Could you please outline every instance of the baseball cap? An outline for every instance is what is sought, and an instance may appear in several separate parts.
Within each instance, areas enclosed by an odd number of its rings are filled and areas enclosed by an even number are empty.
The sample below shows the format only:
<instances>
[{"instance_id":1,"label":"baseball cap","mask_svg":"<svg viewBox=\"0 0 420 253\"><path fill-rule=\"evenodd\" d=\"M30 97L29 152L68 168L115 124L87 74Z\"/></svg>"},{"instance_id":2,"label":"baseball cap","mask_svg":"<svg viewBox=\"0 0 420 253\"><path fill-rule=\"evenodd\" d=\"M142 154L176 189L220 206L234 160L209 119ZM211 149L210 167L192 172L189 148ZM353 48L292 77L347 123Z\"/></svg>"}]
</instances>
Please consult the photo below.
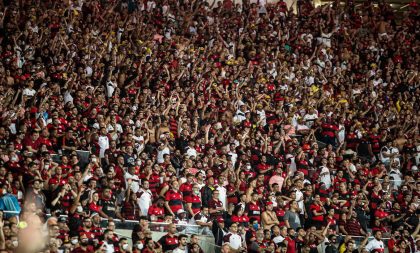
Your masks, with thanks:
<instances>
[{"instance_id":1,"label":"baseball cap","mask_svg":"<svg viewBox=\"0 0 420 253\"><path fill-rule=\"evenodd\" d=\"M217 222L220 223L224 223L224 219L222 217L218 217L220 218L217 218Z\"/></svg>"}]
</instances>

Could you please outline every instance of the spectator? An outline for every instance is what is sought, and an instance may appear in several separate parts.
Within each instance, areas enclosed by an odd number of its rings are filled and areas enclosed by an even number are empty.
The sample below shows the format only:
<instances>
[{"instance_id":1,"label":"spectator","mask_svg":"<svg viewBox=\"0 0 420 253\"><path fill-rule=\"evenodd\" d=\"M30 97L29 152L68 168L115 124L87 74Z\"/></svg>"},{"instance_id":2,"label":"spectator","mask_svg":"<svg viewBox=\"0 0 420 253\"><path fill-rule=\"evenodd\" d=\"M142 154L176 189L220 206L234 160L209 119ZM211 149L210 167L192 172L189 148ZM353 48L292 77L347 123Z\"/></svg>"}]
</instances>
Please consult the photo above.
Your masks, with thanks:
<instances>
[{"instance_id":1,"label":"spectator","mask_svg":"<svg viewBox=\"0 0 420 253\"><path fill-rule=\"evenodd\" d=\"M196 253L203 253L203 251L199 244L199 240L200 240L199 236L196 234L191 234L190 238L190 242L188 244L188 250L193 252Z\"/></svg>"},{"instance_id":2,"label":"spectator","mask_svg":"<svg viewBox=\"0 0 420 253\"><path fill-rule=\"evenodd\" d=\"M194 184L192 187L192 192L190 196L186 198L186 204L188 212L190 217L194 217L200 210L202 205L202 202L200 196L199 188L198 184Z\"/></svg>"},{"instance_id":3,"label":"spectator","mask_svg":"<svg viewBox=\"0 0 420 253\"><path fill-rule=\"evenodd\" d=\"M380 252L384 250L384 244L382 240L382 232L379 230L378 230L374 232L374 239L370 241L369 242L366 246L366 249L370 252L374 250L376 250Z\"/></svg>"},{"instance_id":4,"label":"spectator","mask_svg":"<svg viewBox=\"0 0 420 253\"><path fill-rule=\"evenodd\" d=\"M214 190L212 193L213 197L212 198L208 203L209 211L211 218L215 219L220 218L223 216L223 212L225 211L222 201L220 201L219 196L219 192L218 190Z\"/></svg>"},{"instance_id":5,"label":"spectator","mask_svg":"<svg viewBox=\"0 0 420 253\"><path fill-rule=\"evenodd\" d=\"M191 228L189 229L194 231L198 234L206 235L210 235L211 233L211 229L213 225L213 223L210 218L209 213L209 211L207 207L202 207L202 209L199 213L195 214L193 218L190 219L189 224L193 225L197 225L201 226L197 229L198 228Z\"/></svg>"},{"instance_id":6,"label":"spectator","mask_svg":"<svg viewBox=\"0 0 420 253\"><path fill-rule=\"evenodd\" d=\"M118 247L116 249L117 252L131 252L130 247L128 243L128 242L127 238L120 238L118 243Z\"/></svg>"},{"instance_id":7,"label":"spectator","mask_svg":"<svg viewBox=\"0 0 420 253\"><path fill-rule=\"evenodd\" d=\"M293 200L293 201L290 202L290 209L285 213L284 218L285 224L287 228L291 228L296 229L301 226L299 215L297 214L298 206L297 202Z\"/></svg>"},{"instance_id":8,"label":"spectator","mask_svg":"<svg viewBox=\"0 0 420 253\"><path fill-rule=\"evenodd\" d=\"M178 237L178 242L179 240L178 247L173 250L172 252L177 253L183 253L187 251L188 249L187 244L188 246L188 236L184 234L180 234Z\"/></svg>"},{"instance_id":9,"label":"spectator","mask_svg":"<svg viewBox=\"0 0 420 253\"><path fill-rule=\"evenodd\" d=\"M235 251L239 251L239 252L246 248L245 242L243 240L238 234L237 232L238 230L238 224L236 223L232 223L230 227L229 231L225 236L224 234L223 240L225 243L229 243L231 250Z\"/></svg>"},{"instance_id":10,"label":"spectator","mask_svg":"<svg viewBox=\"0 0 420 253\"><path fill-rule=\"evenodd\" d=\"M147 253L162 252L162 250L163 250L161 245L158 244L160 243L154 242L151 238L147 238L145 242L145 247L142 251L142 253Z\"/></svg>"},{"instance_id":11,"label":"spectator","mask_svg":"<svg viewBox=\"0 0 420 253\"><path fill-rule=\"evenodd\" d=\"M93 252L94 250L93 246L89 245L89 239L87 235L88 234L82 233L81 234L79 237L80 246L76 248L71 252L74 253L78 253L89 252Z\"/></svg>"},{"instance_id":12,"label":"spectator","mask_svg":"<svg viewBox=\"0 0 420 253\"><path fill-rule=\"evenodd\" d=\"M193 1L34 1L23 0L0 2L0 178L1 210L17 212L3 214L4 248L12 252L16 241L27 252L56 251L63 248L71 252L82 245L70 243L78 237L79 228L89 235L92 251L102 251L107 246L98 242L104 233L100 218L107 219L112 232L119 226L128 228L132 222L120 223L125 218L139 219L132 233L140 240L149 229L161 230L165 227L154 222L173 223L179 210L185 210L191 219L201 211L201 207L208 207L212 216L202 224L225 218L227 228L233 219L239 223L238 236L250 220L273 230L276 239L282 233L266 218L272 207L263 204L273 201L273 210L280 225L296 229L303 226L307 236L295 240L299 252L315 251L328 234L364 235L371 230L387 233L414 234L419 223L418 210L419 116L418 38L417 34L419 6L415 1L403 7L395 3L366 1L360 5L348 0L316 5L306 0L296 1L296 11L282 0L278 1ZM406 236L395 243L398 250L414 251L416 238ZM67 221L50 220L43 232L38 230L47 216L68 215ZM56 233L57 228L64 228L65 221L69 229L67 241L65 233ZM159 246L151 241L146 251L159 251ZM262 244L273 245L265 232ZM214 226L221 247L219 224ZM22 238L31 234L29 246ZM276 251L288 250L282 244ZM25 247L40 247L30 251Z\"/></svg>"},{"instance_id":13,"label":"spectator","mask_svg":"<svg viewBox=\"0 0 420 253\"><path fill-rule=\"evenodd\" d=\"M222 247L224 241L224 237L228 232L226 228L225 227L225 222L223 218L219 218L215 220L214 220L212 224L212 231L213 235L215 238L215 244L219 246L220 247Z\"/></svg>"},{"instance_id":14,"label":"spectator","mask_svg":"<svg viewBox=\"0 0 420 253\"><path fill-rule=\"evenodd\" d=\"M335 235L330 235L328 238L329 243L328 244L326 248L325 249L325 253L338 253L338 249L336 245L337 241L337 239Z\"/></svg>"},{"instance_id":15,"label":"spectator","mask_svg":"<svg viewBox=\"0 0 420 253\"><path fill-rule=\"evenodd\" d=\"M168 233L160 238L158 242L162 247L163 252L170 251L171 251L177 248L179 244L179 241L177 236L175 235L177 231L176 226L175 224L169 224L167 228Z\"/></svg>"},{"instance_id":16,"label":"spectator","mask_svg":"<svg viewBox=\"0 0 420 253\"><path fill-rule=\"evenodd\" d=\"M114 252L115 250L113 236L114 236L113 231L107 229L107 230L104 231L104 238L103 245L105 248L107 253L108 252Z\"/></svg>"},{"instance_id":17,"label":"spectator","mask_svg":"<svg viewBox=\"0 0 420 253\"><path fill-rule=\"evenodd\" d=\"M262 222L265 230L266 229L271 229L273 225L279 225L279 222L275 213L273 210L273 203L270 201L266 203L266 212L265 210L262 214Z\"/></svg>"},{"instance_id":18,"label":"spectator","mask_svg":"<svg viewBox=\"0 0 420 253\"><path fill-rule=\"evenodd\" d=\"M172 181L171 186L172 188L166 193L165 198L165 206L168 212L173 215L174 217L178 210L179 210L183 209L182 200L182 195L179 191L179 185L178 181Z\"/></svg>"}]
</instances>

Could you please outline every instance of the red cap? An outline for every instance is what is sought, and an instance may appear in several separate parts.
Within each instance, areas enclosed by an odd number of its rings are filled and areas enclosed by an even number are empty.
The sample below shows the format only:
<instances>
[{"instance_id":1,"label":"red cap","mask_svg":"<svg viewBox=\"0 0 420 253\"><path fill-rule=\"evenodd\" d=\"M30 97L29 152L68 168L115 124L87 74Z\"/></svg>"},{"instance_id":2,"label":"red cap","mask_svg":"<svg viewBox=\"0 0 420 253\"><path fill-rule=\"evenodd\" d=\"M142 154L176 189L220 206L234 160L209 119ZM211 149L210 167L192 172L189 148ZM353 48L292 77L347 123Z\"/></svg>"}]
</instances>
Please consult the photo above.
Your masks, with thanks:
<instances>
[{"instance_id":1,"label":"red cap","mask_svg":"<svg viewBox=\"0 0 420 253\"><path fill-rule=\"evenodd\" d=\"M273 202L269 201L267 202L266 203L267 207L269 205L273 205Z\"/></svg>"},{"instance_id":2,"label":"red cap","mask_svg":"<svg viewBox=\"0 0 420 253\"><path fill-rule=\"evenodd\" d=\"M218 217L220 218L217 218L217 222L220 223L224 223L224 219L222 217Z\"/></svg>"}]
</instances>

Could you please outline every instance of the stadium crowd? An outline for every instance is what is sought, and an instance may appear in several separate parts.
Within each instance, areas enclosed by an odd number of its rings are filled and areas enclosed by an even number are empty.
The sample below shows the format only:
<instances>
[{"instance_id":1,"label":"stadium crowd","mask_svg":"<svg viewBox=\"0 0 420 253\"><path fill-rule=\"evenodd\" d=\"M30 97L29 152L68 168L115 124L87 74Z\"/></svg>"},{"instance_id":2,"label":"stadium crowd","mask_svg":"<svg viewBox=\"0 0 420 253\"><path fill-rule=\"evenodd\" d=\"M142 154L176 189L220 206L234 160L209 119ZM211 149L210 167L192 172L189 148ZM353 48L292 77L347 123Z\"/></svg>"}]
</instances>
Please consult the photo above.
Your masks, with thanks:
<instances>
[{"instance_id":1,"label":"stadium crowd","mask_svg":"<svg viewBox=\"0 0 420 253\"><path fill-rule=\"evenodd\" d=\"M231 1L177 0L15 0L2 0L0 6L0 211L0 252L142 252L203 252L197 235L214 235L217 252L352 253L384 252L397 253L414 253L420 250L419 220L420 188L418 164L420 159L419 116L419 7L415 1L397 12L386 1L365 1L359 5L350 0L317 6L308 0L297 0L296 11L281 0L273 4L262 0L244 0L238 5ZM136 220L130 240L116 233L116 222L126 225ZM157 241L152 238L153 231L165 231L165 235Z\"/></svg>"}]
</instances>

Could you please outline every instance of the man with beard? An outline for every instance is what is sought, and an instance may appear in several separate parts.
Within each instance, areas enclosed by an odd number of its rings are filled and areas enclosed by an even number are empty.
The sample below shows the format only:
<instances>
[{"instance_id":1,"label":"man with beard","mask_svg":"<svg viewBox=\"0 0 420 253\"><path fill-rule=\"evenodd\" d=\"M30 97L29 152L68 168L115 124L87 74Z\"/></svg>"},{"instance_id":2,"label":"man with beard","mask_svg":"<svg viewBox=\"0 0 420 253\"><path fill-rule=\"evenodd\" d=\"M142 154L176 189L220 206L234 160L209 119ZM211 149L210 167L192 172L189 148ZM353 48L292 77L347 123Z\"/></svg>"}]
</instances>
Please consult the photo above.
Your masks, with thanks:
<instances>
[{"instance_id":1,"label":"man with beard","mask_svg":"<svg viewBox=\"0 0 420 253\"><path fill-rule=\"evenodd\" d=\"M94 252L94 249L92 245L89 245L89 239L86 233L81 233L79 237L79 244L80 246L74 249L71 253L87 253Z\"/></svg>"},{"instance_id":2,"label":"man with beard","mask_svg":"<svg viewBox=\"0 0 420 253\"><path fill-rule=\"evenodd\" d=\"M98 203L98 205L102 206L102 208L100 212L101 216L105 218L117 218L123 220L125 219L121 216L121 215L118 209L116 198L112 193L111 189L107 187L106 186L103 190L102 195Z\"/></svg>"},{"instance_id":3,"label":"man with beard","mask_svg":"<svg viewBox=\"0 0 420 253\"><path fill-rule=\"evenodd\" d=\"M143 180L142 185L138 192L137 193L137 201L140 208L141 214L142 215L147 215L153 199L153 195L150 189L149 188L149 181L147 180Z\"/></svg>"},{"instance_id":4,"label":"man with beard","mask_svg":"<svg viewBox=\"0 0 420 253\"><path fill-rule=\"evenodd\" d=\"M329 243L328 244L325 250L325 253L338 253L338 250L336 244L337 243L337 239L335 235L330 235L328 238Z\"/></svg>"},{"instance_id":5,"label":"man with beard","mask_svg":"<svg viewBox=\"0 0 420 253\"><path fill-rule=\"evenodd\" d=\"M93 240L95 237L95 235L92 231L92 219L89 217L85 217L83 221L82 225L79 229L79 234L84 234L88 240Z\"/></svg>"},{"instance_id":6,"label":"man with beard","mask_svg":"<svg viewBox=\"0 0 420 253\"><path fill-rule=\"evenodd\" d=\"M177 248L174 251L173 249L173 253L184 253L188 251L187 244L187 242L188 236L184 234L180 234L178 237L179 244Z\"/></svg>"},{"instance_id":7,"label":"man with beard","mask_svg":"<svg viewBox=\"0 0 420 253\"><path fill-rule=\"evenodd\" d=\"M155 204L152 205L148 210L148 217L149 215L152 222L155 221L160 222L164 220L164 213L165 215L164 206L164 199L162 198L158 198Z\"/></svg>"},{"instance_id":8,"label":"man with beard","mask_svg":"<svg viewBox=\"0 0 420 253\"><path fill-rule=\"evenodd\" d=\"M103 243L106 248L106 252L113 252L115 251L114 238L114 234L112 230L106 229L104 232L104 236Z\"/></svg>"},{"instance_id":9,"label":"man with beard","mask_svg":"<svg viewBox=\"0 0 420 253\"><path fill-rule=\"evenodd\" d=\"M118 246L115 251L115 252L126 253L131 252L130 250L130 246L129 246L127 238L121 238L119 241Z\"/></svg>"},{"instance_id":10,"label":"man with beard","mask_svg":"<svg viewBox=\"0 0 420 253\"><path fill-rule=\"evenodd\" d=\"M179 190L179 185L178 181L174 180L171 184L171 189L166 193L165 198L165 206L168 212L174 216L174 218L178 210L183 209L183 198L181 193Z\"/></svg>"},{"instance_id":11,"label":"man with beard","mask_svg":"<svg viewBox=\"0 0 420 253\"><path fill-rule=\"evenodd\" d=\"M32 191L29 191L27 198L27 201L36 203L35 204L37 209L41 211L44 211L45 206L46 202L46 198L43 192L42 191L42 181L39 179L35 179L33 182L32 187Z\"/></svg>"}]
</instances>

